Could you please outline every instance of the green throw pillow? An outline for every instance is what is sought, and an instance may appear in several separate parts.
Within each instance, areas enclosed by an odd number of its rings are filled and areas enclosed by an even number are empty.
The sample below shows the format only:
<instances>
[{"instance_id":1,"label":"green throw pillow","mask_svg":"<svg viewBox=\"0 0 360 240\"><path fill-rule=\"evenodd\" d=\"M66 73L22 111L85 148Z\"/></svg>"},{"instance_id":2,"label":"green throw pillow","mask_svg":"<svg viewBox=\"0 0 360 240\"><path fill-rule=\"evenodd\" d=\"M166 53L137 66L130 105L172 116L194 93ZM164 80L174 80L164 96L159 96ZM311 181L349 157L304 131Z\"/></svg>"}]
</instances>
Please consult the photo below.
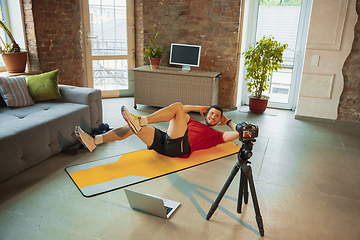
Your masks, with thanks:
<instances>
[{"instance_id":1,"label":"green throw pillow","mask_svg":"<svg viewBox=\"0 0 360 240\"><path fill-rule=\"evenodd\" d=\"M35 102L43 101L48 100L60 98L61 96L58 86L58 75L59 71L57 68L57 70L37 75L30 75L26 76L26 80L29 91L30 94Z\"/></svg>"}]
</instances>

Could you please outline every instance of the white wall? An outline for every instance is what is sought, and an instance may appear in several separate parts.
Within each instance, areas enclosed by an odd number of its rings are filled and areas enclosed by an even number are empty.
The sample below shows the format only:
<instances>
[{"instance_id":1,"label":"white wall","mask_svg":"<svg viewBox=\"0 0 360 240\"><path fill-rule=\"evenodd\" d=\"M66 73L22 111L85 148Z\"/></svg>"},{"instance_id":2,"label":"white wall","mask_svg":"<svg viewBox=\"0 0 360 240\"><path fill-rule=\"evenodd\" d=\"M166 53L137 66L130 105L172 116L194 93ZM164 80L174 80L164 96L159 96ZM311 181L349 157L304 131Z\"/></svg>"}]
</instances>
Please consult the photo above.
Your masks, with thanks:
<instances>
[{"instance_id":1,"label":"white wall","mask_svg":"<svg viewBox=\"0 0 360 240\"><path fill-rule=\"evenodd\" d=\"M350 52L354 38L354 28L357 20L356 5L356 0L313 0L308 38L302 77L299 96L298 105L296 109L296 118L303 117L317 118L337 120L338 106L344 83L342 72L343 65ZM319 55L319 61L318 66L313 66L317 64L312 64L312 60Z\"/></svg>"},{"instance_id":2,"label":"white wall","mask_svg":"<svg viewBox=\"0 0 360 240\"><path fill-rule=\"evenodd\" d=\"M242 6L244 9L243 14L244 12L243 21L241 24L242 28L242 38L240 41L241 52L239 58L240 56L239 75L238 80L237 99L236 101L237 105L237 109L240 109L243 104L242 99L245 94L247 97L247 89L244 85L245 71L245 61L244 57L242 53L248 50L248 46L255 41L256 24L257 10L257 4L252 0L244 0Z\"/></svg>"}]
</instances>

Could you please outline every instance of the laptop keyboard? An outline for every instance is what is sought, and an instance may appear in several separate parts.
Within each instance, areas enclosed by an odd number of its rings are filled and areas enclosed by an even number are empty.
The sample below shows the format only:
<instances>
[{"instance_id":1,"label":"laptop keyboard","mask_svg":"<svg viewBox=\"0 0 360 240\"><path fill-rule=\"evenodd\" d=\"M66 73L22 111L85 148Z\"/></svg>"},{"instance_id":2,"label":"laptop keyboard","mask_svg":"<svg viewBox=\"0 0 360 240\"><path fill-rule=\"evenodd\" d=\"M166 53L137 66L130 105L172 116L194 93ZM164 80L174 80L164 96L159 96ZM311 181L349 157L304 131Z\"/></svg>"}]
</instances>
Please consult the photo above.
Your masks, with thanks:
<instances>
[{"instance_id":1,"label":"laptop keyboard","mask_svg":"<svg viewBox=\"0 0 360 240\"><path fill-rule=\"evenodd\" d=\"M165 206L165 209L167 215L173 208Z\"/></svg>"}]
</instances>

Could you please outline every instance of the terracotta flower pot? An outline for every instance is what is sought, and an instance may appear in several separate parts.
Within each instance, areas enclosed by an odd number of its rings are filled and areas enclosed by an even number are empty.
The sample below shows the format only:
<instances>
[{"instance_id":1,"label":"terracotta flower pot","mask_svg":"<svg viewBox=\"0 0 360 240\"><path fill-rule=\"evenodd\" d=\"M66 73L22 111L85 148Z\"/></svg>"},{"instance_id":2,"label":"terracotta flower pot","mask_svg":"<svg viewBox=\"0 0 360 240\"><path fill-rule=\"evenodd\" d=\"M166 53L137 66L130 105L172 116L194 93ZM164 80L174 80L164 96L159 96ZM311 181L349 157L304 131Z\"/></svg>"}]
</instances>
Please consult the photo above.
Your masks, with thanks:
<instances>
[{"instance_id":1,"label":"terracotta flower pot","mask_svg":"<svg viewBox=\"0 0 360 240\"><path fill-rule=\"evenodd\" d=\"M151 69L159 69L160 60L162 59L158 58L150 58Z\"/></svg>"},{"instance_id":2,"label":"terracotta flower pot","mask_svg":"<svg viewBox=\"0 0 360 240\"><path fill-rule=\"evenodd\" d=\"M20 52L8 53L4 53L3 52L2 57L7 69L8 69L8 72L13 73L20 73L25 72L26 63L27 63L28 52L26 51L22 51Z\"/></svg>"},{"instance_id":3,"label":"terracotta flower pot","mask_svg":"<svg viewBox=\"0 0 360 240\"><path fill-rule=\"evenodd\" d=\"M255 98L250 95L249 98L249 109L253 112L258 113L262 113L266 110L269 98L270 97L264 96L260 99Z\"/></svg>"}]
</instances>

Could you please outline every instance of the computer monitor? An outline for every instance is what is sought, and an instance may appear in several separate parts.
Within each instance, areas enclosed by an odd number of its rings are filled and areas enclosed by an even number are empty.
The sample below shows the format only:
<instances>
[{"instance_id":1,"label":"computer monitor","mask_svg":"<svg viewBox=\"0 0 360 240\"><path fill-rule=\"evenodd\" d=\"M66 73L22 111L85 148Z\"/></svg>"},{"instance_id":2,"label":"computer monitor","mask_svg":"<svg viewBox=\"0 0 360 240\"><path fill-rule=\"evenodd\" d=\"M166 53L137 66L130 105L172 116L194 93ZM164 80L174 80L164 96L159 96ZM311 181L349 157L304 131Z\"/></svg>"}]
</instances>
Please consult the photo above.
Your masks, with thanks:
<instances>
[{"instance_id":1,"label":"computer monitor","mask_svg":"<svg viewBox=\"0 0 360 240\"><path fill-rule=\"evenodd\" d=\"M179 65L183 66L181 67L183 68L179 71L185 72L189 72L191 66L195 67L199 67L200 59L201 46L195 45L179 44L173 43L171 44L170 57L170 64Z\"/></svg>"}]
</instances>

